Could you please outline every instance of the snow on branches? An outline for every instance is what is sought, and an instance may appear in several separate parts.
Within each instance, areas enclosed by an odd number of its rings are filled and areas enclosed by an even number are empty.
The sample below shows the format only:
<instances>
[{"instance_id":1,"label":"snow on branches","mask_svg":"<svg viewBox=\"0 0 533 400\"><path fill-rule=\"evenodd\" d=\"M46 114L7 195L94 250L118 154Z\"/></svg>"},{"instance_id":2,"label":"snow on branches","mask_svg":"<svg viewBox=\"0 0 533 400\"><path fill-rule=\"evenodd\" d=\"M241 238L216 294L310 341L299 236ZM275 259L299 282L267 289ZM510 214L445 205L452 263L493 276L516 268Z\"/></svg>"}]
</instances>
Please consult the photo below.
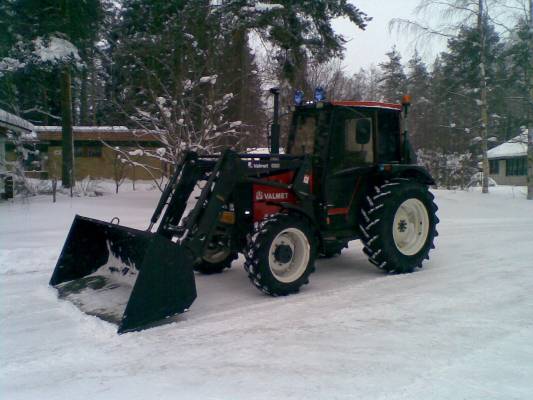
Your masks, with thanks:
<instances>
[{"instance_id":1,"label":"snow on branches","mask_svg":"<svg viewBox=\"0 0 533 400\"><path fill-rule=\"evenodd\" d=\"M158 176L168 173L167 166L172 166L179 162L182 154L185 150L192 150L202 154L211 154L219 152L225 147L237 145L245 135L241 129L245 125L240 121L228 121L225 116L225 112L230 102L234 97L232 93L224 93L218 94L215 87L217 75L199 76L196 80L188 79L179 83L182 89L179 93L169 91L165 84L153 89L142 103L135 106L134 111L128 114L128 118L137 129L135 135L149 135L162 145L157 148L139 146L133 150L113 149L130 165L142 168L153 176L154 181L158 182ZM139 156L147 157L153 159L156 163L145 164L138 162Z\"/></svg>"},{"instance_id":2,"label":"snow on branches","mask_svg":"<svg viewBox=\"0 0 533 400\"><path fill-rule=\"evenodd\" d=\"M50 62L51 63L59 63L72 61L79 62L81 61L77 48L69 41L52 35L50 38L46 39L39 37L34 40L33 43L34 48L33 53L37 60L44 63Z\"/></svg>"},{"instance_id":3,"label":"snow on branches","mask_svg":"<svg viewBox=\"0 0 533 400\"><path fill-rule=\"evenodd\" d=\"M241 8L242 11L247 12L266 12L275 10L279 10L284 8L284 6L280 4L269 4L260 2L256 2L253 6L245 6Z\"/></svg>"},{"instance_id":4,"label":"snow on branches","mask_svg":"<svg viewBox=\"0 0 533 400\"><path fill-rule=\"evenodd\" d=\"M428 169L435 180L438 187L443 187L448 189L457 188L464 189L469 183L473 175L478 171L477 162L473 154L469 152L459 153L447 153L440 151L436 151L424 149L419 149L417 152L418 163Z\"/></svg>"},{"instance_id":5,"label":"snow on branches","mask_svg":"<svg viewBox=\"0 0 533 400\"><path fill-rule=\"evenodd\" d=\"M10 52L10 56L0 59L0 77L3 73L12 72L23 68L31 64L43 67L51 66L55 66L59 64L70 63L80 67L82 63L77 47L68 40L56 36L44 37L40 36L31 41L23 42L19 42Z\"/></svg>"}]
</instances>

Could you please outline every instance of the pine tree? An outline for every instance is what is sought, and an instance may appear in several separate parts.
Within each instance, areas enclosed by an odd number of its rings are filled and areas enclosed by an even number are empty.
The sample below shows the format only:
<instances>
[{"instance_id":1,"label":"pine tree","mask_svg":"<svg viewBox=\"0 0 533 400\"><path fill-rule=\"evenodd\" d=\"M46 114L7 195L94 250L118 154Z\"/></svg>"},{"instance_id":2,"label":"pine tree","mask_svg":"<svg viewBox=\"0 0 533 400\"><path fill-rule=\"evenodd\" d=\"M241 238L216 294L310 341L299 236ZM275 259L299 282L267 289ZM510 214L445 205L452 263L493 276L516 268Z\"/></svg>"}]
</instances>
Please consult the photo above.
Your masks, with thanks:
<instances>
[{"instance_id":1,"label":"pine tree","mask_svg":"<svg viewBox=\"0 0 533 400\"><path fill-rule=\"evenodd\" d=\"M422 60L417 51L408 62L407 91L412 97L413 101L413 106L410 112L411 130L410 135L412 143L415 149L422 147L427 149L430 145L433 134L432 124L430 111L431 109L431 95L430 90L431 82L431 78L426 65Z\"/></svg>"},{"instance_id":2,"label":"pine tree","mask_svg":"<svg viewBox=\"0 0 533 400\"><path fill-rule=\"evenodd\" d=\"M109 105L115 112L114 119L157 132L166 150L164 157L155 156L171 163L176 162L184 149L191 149L206 153L219 151L224 147L245 147L247 138L263 126L260 87L253 56L248 46L247 34L236 24L230 24L227 15L209 1L188 1L156 2L145 0L127 0L123 5L119 24L110 32L108 56L111 61L106 67L110 78L107 86Z\"/></svg>"},{"instance_id":3,"label":"pine tree","mask_svg":"<svg viewBox=\"0 0 533 400\"><path fill-rule=\"evenodd\" d=\"M401 60L401 56L395 46L390 52L386 53L388 60L379 64L382 74L379 89L382 100L390 102L398 102L406 92L407 88L407 80Z\"/></svg>"},{"instance_id":4,"label":"pine tree","mask_svg":"<svg viewBox=\"0 0 533 400\"><path fill-rule=\"evenodd\" d=\"M35 79L35 70L44 70L59 76L61 99L60 106L63 131L62 182L64 187L69 187L73 184L72 179L74 175L72 125L72 71L73 65L82 63L79 50L92 45L91 40L100 20L101 10L100 0L73 1L57 0L12 0L3 3L0 9L0 21L4 21L3 28L0 32L3 39L0 43L0 56L5 64L6 60L15 60L18 66L12 69L20 73L28 74ZM9 76L1 85L8 94L13 91L13 81L21 78ZM49 101L49 90L42 90L45 104ZM21 111L20 104L11 97L14 102L11 106ZM46 106L44 114L49 116L51 114Z\"/></svg>"},{"instance_id":5,"label":"pine tree","mask_svg":"<svg viewBox=\"0 0 533 400\"><path fill-rule=\"evenodd\" d=\"M346 39L333 31L331 23L335 18L348 18L357 28L364 29L370 18L354 5L345 0L278 0L269 4L255 0L222 0L225 12L248 32L252 30L260 35L263 41L271 46L272 56L267 62L276 64L277 76L282 85L286 97L291 89L298 88L310 93L311 88L306 79L308 75L308 64L316 62L320 63L327 62L335 58L342 58Z\"/></svg>"}]
</instances>

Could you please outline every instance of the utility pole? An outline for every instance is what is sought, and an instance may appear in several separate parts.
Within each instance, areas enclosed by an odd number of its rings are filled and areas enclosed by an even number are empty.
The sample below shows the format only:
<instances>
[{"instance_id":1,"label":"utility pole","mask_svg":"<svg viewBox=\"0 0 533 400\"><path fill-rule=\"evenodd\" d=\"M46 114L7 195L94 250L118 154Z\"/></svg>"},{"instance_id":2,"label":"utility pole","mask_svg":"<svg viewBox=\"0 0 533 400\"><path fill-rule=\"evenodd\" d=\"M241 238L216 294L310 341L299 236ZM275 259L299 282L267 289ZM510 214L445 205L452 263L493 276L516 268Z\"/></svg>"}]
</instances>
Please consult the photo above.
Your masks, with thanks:
<instances>
[{"instance_id":1,"label":"utility pole","mask_svg":"<svg viewBox=\"0 0 533 400\"><path fill-rule=\"evenodd\" d=\"M68 62L64 62L59 71L60 77L61 112L62 118L62 187L71 189L71 198L72 196L72 188L75 184L74 177L74 147L72 111L73 107L72 100L72 78L70 66ZM67 23L67 27L70 27L69 0L64 0L61 2L62 12L62 16ZM71 38L71 28L67 32L69 41Z\"/></svg>"},{"instance_id":2,"label":"utility pole","mask_svg":"<svg viewBox=\"0 0 533 400\"><path fill-rule=\"evenodd\" d=\"M487 92L485 53L486 39L485 37L484 0L478 0L478 26L480 45L480 89L481 126L482 148L482 168L483 172L482 187L482 193L488 193L488 179L489 175L488 148L487 142L488 136L488 115Z\"/></svg>"},{"instance_id":3,"label":"utility pole","mask_svg":"<svg viewBox=\"0 0 533 400\"><path fill-rule=\"evenodd\" d=\"M74 184L73 180L74 174L73 133L72 120L72 113L71 74L69 65L66 64L62 67L60 80L61 92L62 127L62 186L65 188L71 188Z\"/></svg>"},{"instance_id":4,"label":"utility pole","mask_svg":"<svg viewBox=\"0 0 533 400\"><path fill-rule=\"evenodd\" d=\"M527 141L527 200L533 200L533 117L530 111L529 115L529 119ZM533 0L529 0L529 38L528 42L529 48L529 106L533 108Z\"/></svg>"}]
</instances>

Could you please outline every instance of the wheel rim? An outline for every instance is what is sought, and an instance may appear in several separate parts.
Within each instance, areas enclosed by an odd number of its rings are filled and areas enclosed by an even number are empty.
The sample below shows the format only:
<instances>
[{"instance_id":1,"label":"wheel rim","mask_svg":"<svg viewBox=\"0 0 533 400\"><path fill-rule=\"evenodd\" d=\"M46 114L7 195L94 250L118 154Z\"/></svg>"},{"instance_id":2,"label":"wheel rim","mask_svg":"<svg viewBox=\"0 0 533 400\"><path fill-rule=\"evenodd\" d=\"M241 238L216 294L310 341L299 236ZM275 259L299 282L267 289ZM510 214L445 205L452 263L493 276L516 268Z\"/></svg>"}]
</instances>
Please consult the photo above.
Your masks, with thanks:
<instances>
[{"instance_id":1,"label":"wheel rim","mask_svg":"<svg viewBox=\"0 0 533 400\"><path fill-rule=\"evenodd\" d=\"M274 277L279 281L285 283L290 283L295 281L303 275L309 262L310 256L310 246L306 235L301 230L294 228L288 228L279 233L272 242L269 251L269 267ZM276 258L276 250L281 246L286 246L290 248L291 252L290 260L285 262Z\"/></svg>"},{"instance_id":2,"label":"wheel rim","mask_svg":"<svg viewBox=\"0 0 533 400\"><path fill-rule=\"evenodd\" d=\"M405 201L400 205L395 214L393 224L393 236L396 247L402 254L409 256L417 254L424 246L426 242L429 230L429 218L427 210L424 204L418 199L412 198Z\"/></svg>"},{"instance_id":3,"label":"wheel rim","mask_svg":"<svg viewBox=\"0 0 533 400\"><path fill-rule=\"evenodd\" d=\"M202 257L204 261L205 261L212 264L216 264L222 262L228 257L230 253L229 249L220 248L217 248L213 249L207 249Z\"/></svg>"}]
</instances>

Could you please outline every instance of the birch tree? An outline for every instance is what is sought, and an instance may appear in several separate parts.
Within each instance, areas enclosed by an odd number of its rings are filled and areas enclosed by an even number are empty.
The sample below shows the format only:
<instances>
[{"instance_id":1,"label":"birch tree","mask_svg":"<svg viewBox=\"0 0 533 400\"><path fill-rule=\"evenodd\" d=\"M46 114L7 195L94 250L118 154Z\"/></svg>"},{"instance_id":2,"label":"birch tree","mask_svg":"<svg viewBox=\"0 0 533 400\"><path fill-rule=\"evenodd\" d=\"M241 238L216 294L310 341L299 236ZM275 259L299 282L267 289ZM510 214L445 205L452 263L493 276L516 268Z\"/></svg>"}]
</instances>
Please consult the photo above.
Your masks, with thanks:
<instances>
[{"instance_id":1,"label":"birch tree","mask_svg":"<svg viewBox=\"0 0 533 400\"><path fill-rule=\"evenodd\" d=\"M528 200L533 200L533 118L530 112L528 136L527 157L527 196ZM533 106L533 0L529 0L529 38L528 42L529 46L529 103L532 108Z\"/></svg>"},{"instance_id":2,"label":"birch tree","mask_svg":"<svg viewBox=\"0 0 533 400\"><path fill-rule=\"evenodd\" d=\"M440 18L438 23L434 25L420 20L396 19L391 21L391 28L395 27L413 34L420 40L424 40L436 37L448 39L454 38L463 26L475 26L478 32L479 41L477 45L479 57L479 69L478 73L479 97L477 101L479 108L479 124L477 128L480 138L483 176L482 183L482 193L488 193L489 162L487 157L488 143L489 108L488 97L486 53L486 43L488 22L504 27L506 26L490 13L500 7L507 7L507 2L500 0L421 0L416 10L417 16L425 16L427 22L429 14L437 12Z\"/></svg>"}]
</instances>

